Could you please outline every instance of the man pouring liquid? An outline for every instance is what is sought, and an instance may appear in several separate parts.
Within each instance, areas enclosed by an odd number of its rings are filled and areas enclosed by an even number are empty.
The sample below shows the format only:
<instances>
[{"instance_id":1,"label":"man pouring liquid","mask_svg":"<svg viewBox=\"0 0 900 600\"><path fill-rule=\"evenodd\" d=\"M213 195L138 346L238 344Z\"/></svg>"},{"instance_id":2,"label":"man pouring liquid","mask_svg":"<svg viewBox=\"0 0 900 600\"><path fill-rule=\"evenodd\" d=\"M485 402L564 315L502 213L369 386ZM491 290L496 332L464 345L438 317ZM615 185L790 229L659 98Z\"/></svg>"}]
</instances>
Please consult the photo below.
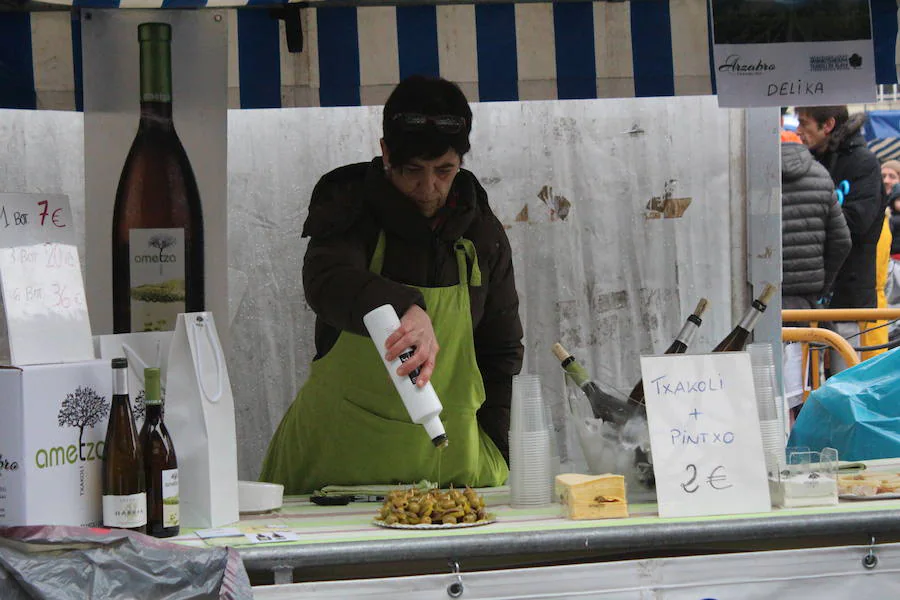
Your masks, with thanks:
<instances>
[{"instance_id":1,"label":"man pouring liquid","mask_svg":"<svg viewBox=\"0 0 900 600\"><path fill-rule=\"evenodd\" d=\"M512 378L521 368L523 347L510 245L502 225L491 210L486 193L472 173L460 167L468 149L473 116L462 90L447 80L414 76L399 83L384 106L381 155L370 162L343 166L323 176L314 189L302 236L310 238L302 269L306 299L316 314L316 354L307 379L271 440L259 479L284 484L286 493L306 493L330 484L412 483L426 479L445 485L496 486L507 480L509 414ZM437 450L423 427L412 422L379 354L391 361L411 346L416 351L396 369L401 377L419 370L415 385L432 384L443 406L441 417L450 446ZM362 317L381 305L391 304L400 318L400 326L379 349L368 336Z\"/></svg>"}]
</instances>

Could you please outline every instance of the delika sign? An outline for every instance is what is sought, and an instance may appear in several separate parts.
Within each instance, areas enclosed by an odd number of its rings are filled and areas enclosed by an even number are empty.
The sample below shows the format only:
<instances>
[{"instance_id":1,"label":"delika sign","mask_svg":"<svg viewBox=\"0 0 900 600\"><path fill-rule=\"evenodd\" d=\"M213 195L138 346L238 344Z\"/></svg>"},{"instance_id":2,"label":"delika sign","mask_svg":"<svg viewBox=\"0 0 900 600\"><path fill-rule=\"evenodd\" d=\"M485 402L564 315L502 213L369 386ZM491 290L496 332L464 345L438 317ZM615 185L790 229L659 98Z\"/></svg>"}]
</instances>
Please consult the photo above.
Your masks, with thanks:
<instances>
[{"instance_id":1,"label":"delika sign","mask_svg":"<svg viewBox=\"0 0 900 600\"><path fill-rule=\"evenodd\" d=\"M99 423L105 422L111 406L104 396L100 395L91 386L80 386L63 398L57 417L58 427L71 427L78 430L78 443L38 449L35 454L35 464L39 469L51 468L67 464L92 461L102 458L103 442L84 441L85 428L92 428Z\"/></svg>"},{"instance_id":2,"label":"delika sign","mask_svg":"<svg viewBox=\"0 0 900 600\"><path fill-rule=\"evenodd\" d=\"M750 0L711 0L712 11L715 69L715 87L720 107L831 105L875 102L876 86L869 0L764 1Z\"/></svg>"}]
</instances>

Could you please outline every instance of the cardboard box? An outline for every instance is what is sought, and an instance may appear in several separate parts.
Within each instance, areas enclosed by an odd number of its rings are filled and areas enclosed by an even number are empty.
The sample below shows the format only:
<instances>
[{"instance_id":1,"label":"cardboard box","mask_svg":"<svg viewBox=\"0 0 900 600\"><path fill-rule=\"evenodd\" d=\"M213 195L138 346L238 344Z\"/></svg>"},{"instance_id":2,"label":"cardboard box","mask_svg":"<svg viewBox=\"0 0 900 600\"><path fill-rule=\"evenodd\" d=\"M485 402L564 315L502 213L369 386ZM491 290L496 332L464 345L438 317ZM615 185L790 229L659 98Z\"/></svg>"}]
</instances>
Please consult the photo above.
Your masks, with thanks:
<instances>
[{"instance_id":1,"label":"cardboard box","mask_svg":"<svg viewBox=\"0 0 900 600\"><path fill-rule=\"evenodd\" d=\"M112 397L112 374L108 359L72 363L0 368L0 525L57 525L98 526L102 524L101 492L102 450Z\"/></svg>"}]
</instances>

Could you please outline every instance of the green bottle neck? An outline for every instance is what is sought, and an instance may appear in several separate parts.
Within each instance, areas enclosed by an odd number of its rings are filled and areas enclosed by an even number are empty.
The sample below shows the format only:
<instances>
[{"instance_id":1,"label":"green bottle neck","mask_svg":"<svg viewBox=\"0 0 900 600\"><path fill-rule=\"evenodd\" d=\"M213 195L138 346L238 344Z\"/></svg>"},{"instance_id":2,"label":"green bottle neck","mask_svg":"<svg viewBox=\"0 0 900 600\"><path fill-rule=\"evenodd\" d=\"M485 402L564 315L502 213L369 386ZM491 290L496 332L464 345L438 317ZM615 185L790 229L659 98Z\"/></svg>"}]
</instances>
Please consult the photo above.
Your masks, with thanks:
<instances>
[{"instance_id":1,"label":"green bottle neck","mask_svg":"<svg viewBox=\"0 0 900 600\"><path fill-rule=\"evenodd\" d=\"M171 43L167 41L141 41L140 46L140 98L143 110L145 104L157 105L162 104L171 107L172 97L171 52Z\"/></svg>"}]
</instances>

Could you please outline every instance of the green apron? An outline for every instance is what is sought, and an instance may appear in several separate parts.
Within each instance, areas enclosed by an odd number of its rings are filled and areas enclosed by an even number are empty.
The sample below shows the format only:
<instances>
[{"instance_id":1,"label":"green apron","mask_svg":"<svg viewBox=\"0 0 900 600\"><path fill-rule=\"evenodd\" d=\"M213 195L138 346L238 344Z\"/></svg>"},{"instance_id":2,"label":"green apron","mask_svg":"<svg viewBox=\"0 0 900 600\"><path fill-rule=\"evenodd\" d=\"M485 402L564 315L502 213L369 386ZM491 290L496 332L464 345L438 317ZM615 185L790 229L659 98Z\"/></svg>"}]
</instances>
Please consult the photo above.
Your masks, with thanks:
<instances>
[{"instance_id":1,"label":"green apron","mask_svg":"<svg viewBox=\"0 0 900 600\"><path fill-rule=\"evenodd\" d=\"M376 348L370 338L343 331L329 353L312 363L309 377L283 419L267 449L260 480L284 484L287 494L306 493L330 484L351 485L395 483L411 484L426 479L445 485L482 487L502 485L508 477L508 468L496 445L479 426L475 414L485 400L484 385L476 362L468 285L479 286L482 279L473 242L460 238L455 245L460 284L454 286L433 288L418 287L424 297L440 349L431 382L444 407L441 416L450 444L442 450L434 448L423 426L412 423L379 355L387 350ZM385 236L381 231L369 270L380 274L384 258ZM471 281L468 275L467 258L472 264Z\"/></svg>"}]
</instances>

